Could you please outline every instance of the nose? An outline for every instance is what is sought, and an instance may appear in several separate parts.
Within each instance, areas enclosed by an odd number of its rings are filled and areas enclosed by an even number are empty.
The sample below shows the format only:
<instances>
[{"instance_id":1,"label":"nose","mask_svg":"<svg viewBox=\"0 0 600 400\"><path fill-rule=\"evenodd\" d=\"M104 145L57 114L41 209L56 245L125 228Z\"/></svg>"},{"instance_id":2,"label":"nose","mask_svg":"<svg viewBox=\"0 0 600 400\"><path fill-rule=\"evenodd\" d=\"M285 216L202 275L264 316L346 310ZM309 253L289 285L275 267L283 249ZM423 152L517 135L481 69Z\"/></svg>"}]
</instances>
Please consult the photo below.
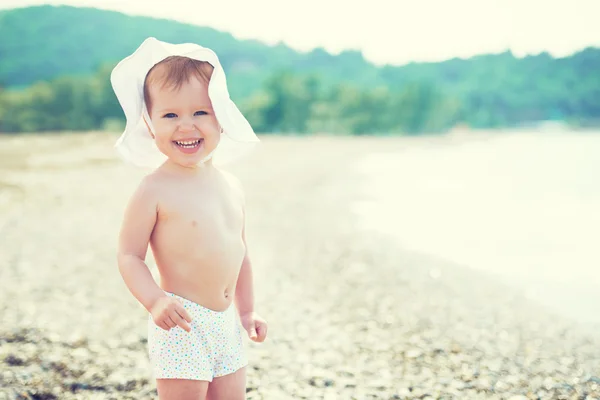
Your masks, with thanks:
<instances>
[{"instance_id":1,"label":"nose","mask_svg":"<svg viewBox=\"0 0 600 400\"><path fill-rule=\"evenodd\" d=\"M190 132L195 130L196 129L194 124L192 120L188 118L183 118L180 122L178 129L183 132Z\"/></svg>"}]
</instances>

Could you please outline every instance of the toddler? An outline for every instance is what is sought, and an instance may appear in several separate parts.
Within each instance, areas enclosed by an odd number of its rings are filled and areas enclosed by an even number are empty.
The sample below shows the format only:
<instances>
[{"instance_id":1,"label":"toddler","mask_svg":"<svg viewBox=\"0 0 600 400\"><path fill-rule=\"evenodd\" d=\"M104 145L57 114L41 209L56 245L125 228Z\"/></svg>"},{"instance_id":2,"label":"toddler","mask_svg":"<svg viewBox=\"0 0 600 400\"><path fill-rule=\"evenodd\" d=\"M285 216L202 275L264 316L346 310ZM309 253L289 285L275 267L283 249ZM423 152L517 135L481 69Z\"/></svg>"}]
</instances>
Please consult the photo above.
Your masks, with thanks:
<instances>
[{"instance_id":1,"label":"toddler","mask_svg":"<svg viewBox=\"0 0 600 400\"><path fill-rule=\"evenodd\" d=\"M259 141L249 124L229 97L224 72L213 50L194 44L170 44L148 37L134 53L120 62L112 72L111 83L127 119L126 129L116 144L117 151L128 163L153 169L140 183L126 207L119 236L118 268L132 295L148 310L148 352L160 399L244 399L246 390L246 366L248 362L244 349L242 332L246 332L251 340L262 343L267 336L267 323L254 311L252 269L246 244L244 194L238 179L218 167L243 155ZM152 250L161 281L156 284L145 262L148 244Z\"/></svg>"}]
</instances>

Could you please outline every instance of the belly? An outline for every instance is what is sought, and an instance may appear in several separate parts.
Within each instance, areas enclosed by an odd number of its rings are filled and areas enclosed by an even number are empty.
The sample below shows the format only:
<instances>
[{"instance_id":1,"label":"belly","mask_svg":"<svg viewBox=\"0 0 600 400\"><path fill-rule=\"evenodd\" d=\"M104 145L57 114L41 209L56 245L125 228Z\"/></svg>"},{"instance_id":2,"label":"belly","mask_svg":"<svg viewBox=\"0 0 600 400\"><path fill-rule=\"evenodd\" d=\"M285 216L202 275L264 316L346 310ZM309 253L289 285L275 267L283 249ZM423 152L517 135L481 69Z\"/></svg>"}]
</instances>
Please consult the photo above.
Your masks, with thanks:
<instances>
[{"instance_id":1,"label":"belly","mask_svg":"<svg viewBox=\"0 0 600 400\"><path fill-rule=\"evenodd\" d=\"M214 311L224 311L232 302L240 269L245 253L245 247L241 237L241 233L236 229L227 229L204 226L200 228L171 222L156 225L150 242L155 260L160 274L160 287L164 290L188 299Z\"/></svg>"}]
</instances>

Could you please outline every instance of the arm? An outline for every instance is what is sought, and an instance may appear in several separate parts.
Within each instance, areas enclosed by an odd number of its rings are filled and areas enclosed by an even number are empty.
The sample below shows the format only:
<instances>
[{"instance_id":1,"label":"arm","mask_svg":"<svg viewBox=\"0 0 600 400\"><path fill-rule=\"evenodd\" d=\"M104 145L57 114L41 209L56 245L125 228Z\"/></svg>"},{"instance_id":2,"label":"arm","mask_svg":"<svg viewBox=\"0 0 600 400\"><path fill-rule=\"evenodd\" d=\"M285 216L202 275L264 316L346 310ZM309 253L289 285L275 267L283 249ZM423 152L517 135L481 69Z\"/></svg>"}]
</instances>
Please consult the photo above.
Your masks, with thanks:
<instances>
[{"instance_id":1,"label":"arm","mask_svg":"<svg viewBox=\"0 0 600 400\"><path fill-rule=\"evenodd\" d=\"M259 316L254 310L253 274L252 267L248 253L247 244L245 234L245 217L244 194L238 181L238 186L242 200L243 222L241 235L245 249L245 253L238 277L235 296L236 307L239 313L242 325L247 332L251 340L261 343L266 339L268 326L266 321Z\"/></svg>"},{"instance_id":2,"label":"arm","mask_svg":"<svg viewBox=\"0 0 600 400\"><path fill-rule=\"evenodd\" d=\"M117 259L120 273L126 285L135 298L149 311L158 299L166 296L154 280L150 271L144 261L146 256L149 241L156 222L158 203L147 177L133 195L125 211L119 238Z\"/></svg>"},{"instance_id":3,"label":"arm","mask_svg":"<svg viewBox=\"0 0 600 400\"><path fill-rule=\"evenodd\" d=\"M241 182L233 175L229 173L226 173L226 177L229 181L240 202L242 210L242 228L241 235L245 251L237 281L234 299L240 316L254 312L253 280L252 267L249 256L245 233L245 222L246 218L245 207L245 194Z\"/></svg>"},{"instance_id":4,"label":"arm","mask_svg":"<svg viewBox=\"0 0 600 400\"><path fill-rule=\"evenodd\" d=\"M266 339L268 326L266 321L259 316L254 310L253 283L252 267L248 255L247 248L246 250L237 283L235 299L240 318L242 325L247 332L250 339L256 342L262 342ZM245 232L244 228L241 235L245 246L246 245Z\"/></svg>"},{"instance_id":5,"label":"arm","mask_svg":"<svg viewBox=\"0 0 600 400\"><path fill-rule=\"evenodd\" d=\"M235 298L236 306L240 315L241 316L248 313L252 313L254 309L253 282L252 266L249 258L245 235L245 223L242 232L242 238L245 248L245 255L241 267L237 282ZM245 218L245 212L244 214L244 220Z\"/></svg>"}]
</instances>

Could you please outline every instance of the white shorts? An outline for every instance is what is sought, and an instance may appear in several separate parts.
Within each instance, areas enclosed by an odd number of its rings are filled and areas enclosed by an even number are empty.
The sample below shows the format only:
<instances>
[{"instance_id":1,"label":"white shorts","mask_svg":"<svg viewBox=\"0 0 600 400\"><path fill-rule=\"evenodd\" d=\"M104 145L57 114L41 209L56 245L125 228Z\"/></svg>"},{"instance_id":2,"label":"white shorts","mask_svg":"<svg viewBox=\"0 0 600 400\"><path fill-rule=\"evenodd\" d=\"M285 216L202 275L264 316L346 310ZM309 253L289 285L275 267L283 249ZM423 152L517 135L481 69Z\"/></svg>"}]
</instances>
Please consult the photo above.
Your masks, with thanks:
<instances>
[{"instance_id":1,"label":"white shorts","mask_svg":"<svg viewBox=\"0 0 600 400\"><path fill-rule=\"evenodd\" d=\"M183 328L177 326L166 331L155 324L150 313L148 317L148 352L150 361L155 379L188 379L210 381L214 378L233 373L248 364L243 343L242 329L236 310L233 304L226 310L222 312L213 311L189 300L169 292L164 292L168 295L176 298L181 302L192 319L190 332L186 332Z\"/></svg>"}]
</instances>

